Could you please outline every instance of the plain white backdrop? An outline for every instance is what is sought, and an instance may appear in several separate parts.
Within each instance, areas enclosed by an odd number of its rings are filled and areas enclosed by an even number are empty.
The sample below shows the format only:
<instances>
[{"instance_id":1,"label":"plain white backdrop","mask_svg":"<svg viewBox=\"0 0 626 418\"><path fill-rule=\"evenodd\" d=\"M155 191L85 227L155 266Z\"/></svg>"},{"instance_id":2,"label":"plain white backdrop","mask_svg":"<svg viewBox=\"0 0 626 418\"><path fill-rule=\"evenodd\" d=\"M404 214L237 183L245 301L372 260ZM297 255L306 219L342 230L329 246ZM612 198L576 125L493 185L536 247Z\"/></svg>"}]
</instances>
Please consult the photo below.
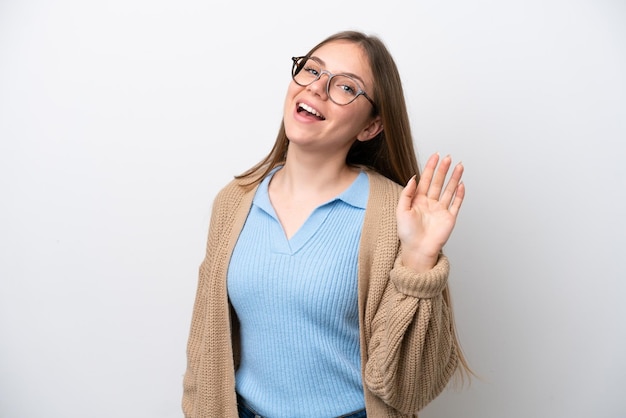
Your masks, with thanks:
<instances>
[{"instance_id":1,"label":"plain white backdrop","mask_svg":"<svg viewBox=\"0 0 626 418\"><path fill-rule=\"evenodd\" d=\"M455 233L445 249L452 260L451 284L460 336L466 356L482 378L463 391L450 388L426 408L419 418L622 418L626 416L626 310L625 306L626 192L626 2L615 0L545 0L280 2L237 2L118 0L97 3L74 0L0 0L0 418L180 418L186 342L198 271L203 255L212 199L221 186L269 152L280 122L284 94L289 83L290 59L337 30L356 29L380 36L394 54L402 76L421 163L435 150L465 162L467 195Z\"/></svg>"}]
</instances>

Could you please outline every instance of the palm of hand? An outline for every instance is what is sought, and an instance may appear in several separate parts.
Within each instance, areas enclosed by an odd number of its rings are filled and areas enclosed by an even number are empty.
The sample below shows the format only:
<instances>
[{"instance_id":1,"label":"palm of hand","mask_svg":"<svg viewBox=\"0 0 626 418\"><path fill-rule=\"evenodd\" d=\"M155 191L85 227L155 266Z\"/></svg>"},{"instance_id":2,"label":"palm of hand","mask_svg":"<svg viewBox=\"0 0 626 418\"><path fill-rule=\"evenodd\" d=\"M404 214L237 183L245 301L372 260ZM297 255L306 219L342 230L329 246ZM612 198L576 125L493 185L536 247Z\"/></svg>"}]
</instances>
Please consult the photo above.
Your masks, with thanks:
<instances>
[{"instance_id":1,"label":"palm of hand","mask_svg":"<svg viewBox=\"0 0 626 418\"><path fill-rule=\"evenodd\" d=\"M405 259L408 263L425 268L426 265L434 266L438 255L449 238L455 225L459 210L465 194L465 188L461 180L464 167L460 163L455 166L448 182L444 187L445 180L451 165L451 160L449 156L444 157L438 167L439 155L434 153L427 162L419 182L416 186L416 178L411 179L403 190L398 204L397 213L398 235L402 245Z\"/></svg>"}]
</instances>

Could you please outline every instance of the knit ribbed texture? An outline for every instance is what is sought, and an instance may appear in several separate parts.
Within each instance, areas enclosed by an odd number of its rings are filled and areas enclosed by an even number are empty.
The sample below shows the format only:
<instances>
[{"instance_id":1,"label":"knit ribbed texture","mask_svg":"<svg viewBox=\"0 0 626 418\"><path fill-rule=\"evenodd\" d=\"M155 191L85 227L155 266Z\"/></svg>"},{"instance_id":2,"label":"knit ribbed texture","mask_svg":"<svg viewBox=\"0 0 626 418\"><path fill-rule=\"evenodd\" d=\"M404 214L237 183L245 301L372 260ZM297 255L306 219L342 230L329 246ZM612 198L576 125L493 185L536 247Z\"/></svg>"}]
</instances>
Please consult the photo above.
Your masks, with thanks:
<instances>
[{"instance_id":1,"label":"knit ribbed texture","mask_svg":"<svg viewBox=\"0 0 626 418\"><path fill-rule=\"evenodd\" d=\"M411 418L443 390L457 366L457 349L453 343L449 309L437 289L446 287L448 272L447 258L442 254L436 267L428 273L418 274L396 264L399 249L395 220L395 210L401 187L374 172L369 172L370 191L361 236L358 260L358 294L362 376L368 416L379 418ZM183 386L183 410L187 418L237 418L235 390L235 370L239 361L239 325L230 312L226 288L228 264L239 234L243 227L250 209L255 190L246 190L233 181L218 194L214 203L205 258L201 266L187 350L188 363Z\"/></svg>"},{"instance_id":2,"label":"knit ribbed texture","mask_svg":"<svg viewBox=\"0 0 626 418\"><path fill-rule=\"evenodd\" d=\"M360 209L338 198L317 208L292 239L287 240L267 196L267 180L260 186L252 208L234 251L228 273L228 293L241 325L242 357L236 376L237 392L261 415L276 418L313 418L338 416L364 407L360 361L357 292L357 269L358 249L368 189L367 177L364 173L345 194L360 195Z\"/></svg>"}]
</instances>

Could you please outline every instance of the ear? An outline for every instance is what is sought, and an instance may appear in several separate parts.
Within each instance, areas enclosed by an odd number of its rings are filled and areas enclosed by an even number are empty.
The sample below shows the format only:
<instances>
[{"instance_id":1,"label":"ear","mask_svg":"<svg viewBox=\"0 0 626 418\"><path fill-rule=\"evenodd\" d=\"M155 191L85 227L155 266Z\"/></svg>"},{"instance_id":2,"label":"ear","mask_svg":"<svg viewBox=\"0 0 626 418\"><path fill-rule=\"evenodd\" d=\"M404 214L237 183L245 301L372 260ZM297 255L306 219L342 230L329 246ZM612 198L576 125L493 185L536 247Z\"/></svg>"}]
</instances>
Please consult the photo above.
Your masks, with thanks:
<instances>
[{"instance_id":1,"label":"ear","mask_svg":"<svg viewBox=\"0 0 626 418\"><path fill-rule=\"evenodd\" d=\"M375 137L383 130L382 118L378 115L370 121L368 123L357 135L356 139L363 142L367 141Z\"/></svg>"}]
</instances>

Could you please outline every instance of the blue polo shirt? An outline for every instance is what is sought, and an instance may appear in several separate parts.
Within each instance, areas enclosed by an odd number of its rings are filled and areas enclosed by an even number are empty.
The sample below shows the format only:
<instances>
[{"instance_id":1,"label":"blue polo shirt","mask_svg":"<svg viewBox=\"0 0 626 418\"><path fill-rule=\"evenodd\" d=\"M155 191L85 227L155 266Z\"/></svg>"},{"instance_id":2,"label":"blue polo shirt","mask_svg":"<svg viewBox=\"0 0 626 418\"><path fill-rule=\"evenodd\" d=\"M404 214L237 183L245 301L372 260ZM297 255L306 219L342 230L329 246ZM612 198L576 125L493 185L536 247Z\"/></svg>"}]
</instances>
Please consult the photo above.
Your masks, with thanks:
<instances>
[{"instance_id":1,"label":"blue polo shirt","mask_svg":"<svg viewBox=\"0 0 626 418\"><path fill-rule=\"evenodd\" d=\"M241 325L242 354L240 366L236 373L236 390L258 414L274 418L310 417L315 418L337 416L364 408L364 400L361 375L359 336L357 267L359 244L369 189L368 176L362 171L351 186L337 197L317 207L291 239L287 239L269 199L268 188L271 175L262 182L257 190L252 207L234 250L228 270L228 294Z\"/></svg>"}]
</instances>

